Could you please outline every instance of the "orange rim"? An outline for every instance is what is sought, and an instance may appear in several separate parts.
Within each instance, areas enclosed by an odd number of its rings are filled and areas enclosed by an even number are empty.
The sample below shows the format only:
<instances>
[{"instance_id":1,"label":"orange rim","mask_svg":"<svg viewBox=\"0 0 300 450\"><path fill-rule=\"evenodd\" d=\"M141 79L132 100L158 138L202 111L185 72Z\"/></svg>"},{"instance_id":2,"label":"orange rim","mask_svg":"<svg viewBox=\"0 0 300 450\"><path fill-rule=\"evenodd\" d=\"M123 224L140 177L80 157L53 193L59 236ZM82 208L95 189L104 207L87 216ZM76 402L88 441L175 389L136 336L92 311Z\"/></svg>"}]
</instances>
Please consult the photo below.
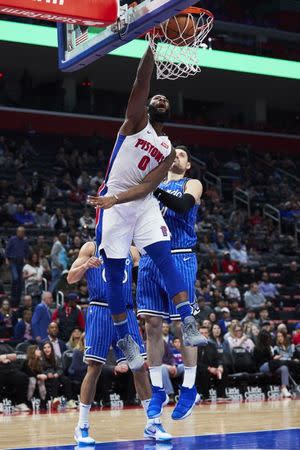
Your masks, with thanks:
<instances>
[{"instance_id":1,"label":"orange rim","mask_svg":"<svg viewBox=\"0 0 300 450\"><path fill-rule=\"evenodd\" d=\"M201 8L192 6L188 8L187 8L179 13L180 14L176 14L176 16L179 15L192 14L196 14L200 15L201 14L205 14L210 17L214 19L214 16L212 12L208 10Z\"/></svg>"},{"instance_id":2,"label":"orange rim","mask_svg":"<svg viewBox=\"0 0 300 450\"><path fill-rule=\"evenodd\" d=\"M208 10L202 8L196 7L190 6L192 7L187 8L176 15L175 17L178 16L192 14L196 15L197 14L199 15L204 14L214 20L214 16L212 12ZM160 28L161 27L154 27L149 32L153 34L155 33L161 35L159 36L164 36L164 34ZM205 25L199 28L204 28L207 26Z\"/></svg>"}]
</instances>

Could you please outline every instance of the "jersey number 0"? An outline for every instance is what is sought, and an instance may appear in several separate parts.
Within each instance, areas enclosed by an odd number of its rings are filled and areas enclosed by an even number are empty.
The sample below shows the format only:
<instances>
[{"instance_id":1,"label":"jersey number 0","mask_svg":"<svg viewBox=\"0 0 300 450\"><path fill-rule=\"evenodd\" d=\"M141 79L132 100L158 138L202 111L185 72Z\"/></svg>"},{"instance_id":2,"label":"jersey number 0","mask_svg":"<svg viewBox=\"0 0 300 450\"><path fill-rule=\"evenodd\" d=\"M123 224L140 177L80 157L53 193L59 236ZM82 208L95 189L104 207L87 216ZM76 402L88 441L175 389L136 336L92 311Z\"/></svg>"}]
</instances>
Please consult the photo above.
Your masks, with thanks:
<instances>
[{"instance_id":1,"label":"jersey number 0","mask_svg":"<svg viewBox=\"0 0 300 450\"><path fill-rule=\"evenodd\" d=\"M138 165L138 168L143 171L145 171L150 161L150 157L145 155L146 156L143 156Z\"/></svg>"}]
</instances>

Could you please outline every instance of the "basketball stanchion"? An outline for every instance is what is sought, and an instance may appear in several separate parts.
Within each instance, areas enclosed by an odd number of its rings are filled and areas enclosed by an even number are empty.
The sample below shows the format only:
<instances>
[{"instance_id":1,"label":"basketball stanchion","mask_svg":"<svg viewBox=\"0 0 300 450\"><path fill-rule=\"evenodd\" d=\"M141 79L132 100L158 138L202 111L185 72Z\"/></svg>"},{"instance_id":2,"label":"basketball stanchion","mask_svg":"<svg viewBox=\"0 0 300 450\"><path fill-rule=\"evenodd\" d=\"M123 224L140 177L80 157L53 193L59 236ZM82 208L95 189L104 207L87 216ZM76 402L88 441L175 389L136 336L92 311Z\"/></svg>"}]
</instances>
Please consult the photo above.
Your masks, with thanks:
<instances>
[{"instance_id":1,"label":"basketball stanchion","mask_svg":"<svg viewBox=\"0 0 300 450\"><path fill-rule=\"evenodd\" d=\"M214 20L214 16L210 11L196 7L191 7L186 9L179 14L167 20L149 31L146 35L146 39L148 40L153 53L157 71L157 79L165 79L174 80L180 78L185 78L195 75L201 71L199 60L199 54L198 50L202 47L207 48L207 44L202 43L212 28Z\"/></svg>"}]
</instances>

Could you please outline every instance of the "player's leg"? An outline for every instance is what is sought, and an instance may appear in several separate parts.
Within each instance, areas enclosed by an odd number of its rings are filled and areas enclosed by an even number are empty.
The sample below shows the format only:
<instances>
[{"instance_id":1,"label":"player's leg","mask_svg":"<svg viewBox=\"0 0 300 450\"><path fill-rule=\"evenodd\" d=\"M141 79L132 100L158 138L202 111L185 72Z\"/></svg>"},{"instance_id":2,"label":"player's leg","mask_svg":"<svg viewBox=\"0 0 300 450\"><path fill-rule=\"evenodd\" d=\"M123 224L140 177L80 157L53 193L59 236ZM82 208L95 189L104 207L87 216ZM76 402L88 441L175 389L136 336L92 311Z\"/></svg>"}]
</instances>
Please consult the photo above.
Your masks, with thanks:
<instances>
[{"instance_id":1,"label":"player's leg","mask_svg":"<svg viewBox=\"0 0 300 450\"><path fill-rule=\"evenodd\" d=\"M147 419L147 423L144 432L144 437L147 439L151 439L159 441L167 441L173 437L164 430L164 429L159 418L155 419L148 419L147 413L151 399L151 387L147 370L146 369L144 364L139 370L133 372L135 387L145 412ZM146 357L145 349L143 341L140 335L137 320L133 310L128 310L128 316L129 330L134 339L139 345L141 354ZM117 347L115 349L117 362L120 362L124 360L124 356Z\"/></svg>"},{"instance_id":2,"label":"player's leg","mask_svg":"<svg viewBox=\"0 0 300 450\"><path fill-rule=\"evenodd\" d=\"M184 365L184 376L182 385L180 391L179 399L177 404L174 409L172 415L172 419L177 420L183 419L187 417L191 412L194 406L199 400L199 396L195 385L197 365L197 354L198 350L197 347L186 346L184 345L181 327L181 323L179 321L175 321L176 336L180 337L181 345L181 349L182 357Z\"/></svg>"},{"instance_id":3,"label":"player's leg","mask_svg":"<svg viewBox=\"0 0 300 450\"><path fill-rule=\"evenodd\" d=\"M80 397L79 419L78 424L75 430L74 437L77 442L82 445L92 445L96 442L89 435L89 414L92 403L94 399L97 383L111 343L114 329L109 309L101 306L94 305L89 307L87 314L85 336L85 350L84 359L88 366L87 372L81 386Z\"/></svg>"},{"instance_id":4,"label":"player's leg","mask_svg":"<svg viewBox=\"0 0 300 450\"><path fill-rule=\"evenodd\" d=\"M168 398L163 387L162 362L164 351L164 345L162 333L162 319L168 317L168 296L163 285L163 280L157 268L151 259L146 255L141 258L139 265L139 271L137 289L137 298L138 314L145 318L145 327L147 342L147 357L152 388L152 394L151 401L147 410L148 418L153 420L160 416L164 405L168 403Z\"/></svg>"},{"instance_id":5,"label":"player's leg","mask_svg":"<svg viewBox=\"0 0 300 450\"><path fill-rule=\"evenodd\" d=\"M199 346L207 344L207 340L201 336L198 331L196 322L192 314L191 299L189 299L187 289L176 266L171 253L170 234L165 222L160 212L157 202L153 199L148 202L147 208L143 212L137 221L134 231L134 242L139 249L144 249L158 268L164 281L165 286L169 295L173 301L179 314L183 324L183 330L184 340L186 345Z\"/></svg>"},{"instance_id":6,"label":"player's leg","mask_svg":"<svg viewBox=\"0 0 300 450\"><path fill-rule=\"evenodd\" d=\"M152 392L148 373L145 366L137 371L133 372L135 387L138 395L140 399L146 415L147 421L146 426L144 430L144 438L148 439L152 439L158 441L167 441L172 439L171 435L165 431L160 418L149 419L147 414L151 400L151 396Z\"/></svg>"},{"instance_id":7,"label":"player's leg","mask_svg":"<svg viewBox=\"0 0 300 450\"><path fill-rule=\"evenodd\" d=\"M129 366L133 370L138 370L143 364L143 359L139 353L139 348L132 338L129 333L125 301L123 295L123 284L125 264L126 259L129 253L130 247L132 241L133 229L134 224L130 222L129 217L127 223L116 207L102 212L97 227L97 242L99 246L104 263L106 280L107 294L107 299L114 323L118 339L118 344L126 356ZM102 223L101 233L100 231L100 223Z\"/></svg>"},{"instance_id":8,"label":"player's leg","mask_svg":"<svg viewBox=\"0 0 300 450\"><path fill-rule=\"evenodd\" d=\"M175 264L173 256L171 253L171 246L169 241L159 241L145 247L143 248L157 266L163 278L167 290L174 304L182 322L183 337L185 345L194 346L202 346L207 344L207 340L201 336L198 330L196 321L192 314L191 300L189 297L187 287L182 278L182 277Z\"/></svg>"},{"instance_id":9,"label":"player's leg","mask_svg":"<svg viewBox=\"0 0 300 450\"><path fill-rule=\"evenodd\" d=\"M181 388L178 402L172 414L172 418L175 420L183 419L190 414L195 404L200 399L195 386L197 363L197 347L185 346L183 338L182 329L178 314L172 303L170 302L169 307L170 315L175 327L175 335L180 338L181 344L181 350L184 366L184 376ZM192 299L192 304L194 303L195 289L195 285L197 270L197 259L195 254L173 254L173 259L186 285L188 290L189 298Z\"/></svg>"},{"instance_id":10,"label":"player's leg","mask_svg":"<svg viewBox=\"0 0 300 450\"><path fill-rule=\"evenodd\" d=\"M74 436L75 440L80 444L91 445L95 445L95 440L89 436L89 416L91 405L94 400L97 383L102 370L103 364L102 363L90 360L91 361L87 361L88 367L87 372L82 383L80 391L80 396L79 417L78 424L75 429Z\"/></svg>"}]
</instances>

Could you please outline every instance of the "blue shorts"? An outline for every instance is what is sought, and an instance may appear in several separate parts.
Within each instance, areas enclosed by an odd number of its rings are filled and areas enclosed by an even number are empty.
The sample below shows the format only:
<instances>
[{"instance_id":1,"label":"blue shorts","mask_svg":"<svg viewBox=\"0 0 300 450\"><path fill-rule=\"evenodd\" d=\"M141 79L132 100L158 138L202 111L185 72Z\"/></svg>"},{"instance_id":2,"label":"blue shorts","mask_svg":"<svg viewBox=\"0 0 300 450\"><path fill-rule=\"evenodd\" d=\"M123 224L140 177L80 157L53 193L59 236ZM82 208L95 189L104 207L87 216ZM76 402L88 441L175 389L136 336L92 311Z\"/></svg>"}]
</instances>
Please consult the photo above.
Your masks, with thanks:
<instances>
[{"instance_id":1,"label":"blue shorts","mask_svg":"<svg viewBox=\"0 0 300 450\"><path fill-rule=\"evenodd\" d=\"M149 256L145 255L140 259L138 277L138 282L136 299L138 308L138 315L143 316L148 315L162 317L163 319L180 320L180 317L172 300L168 294L162 277L158 269ZM181 275L183 280L187 287L189 297L191 304L195 304L195 288L196 276L198 268L196 255L193 253L177 253L172 255L175 261L176 266Z\"/></svg>"},{"instance_id":2,"label":"blue shorts","mask_svg":"<svg viewBox=\"0 0 300 450\"><path fill-rule=\"evenodd\" d=\"M105 364L107 356L111 345L112 346L118 363L126 360L123 354L116 344L118 340L109 307L104 306L94 305L90 305L87 312L85 332L85 345L84 360L92 360ZM140 348L140 352L146 359L146 354L144 344L140 334L135 313L132 309L127 309L127 317L129 329L129 332Z\"/></svg>"}]
</instances>

